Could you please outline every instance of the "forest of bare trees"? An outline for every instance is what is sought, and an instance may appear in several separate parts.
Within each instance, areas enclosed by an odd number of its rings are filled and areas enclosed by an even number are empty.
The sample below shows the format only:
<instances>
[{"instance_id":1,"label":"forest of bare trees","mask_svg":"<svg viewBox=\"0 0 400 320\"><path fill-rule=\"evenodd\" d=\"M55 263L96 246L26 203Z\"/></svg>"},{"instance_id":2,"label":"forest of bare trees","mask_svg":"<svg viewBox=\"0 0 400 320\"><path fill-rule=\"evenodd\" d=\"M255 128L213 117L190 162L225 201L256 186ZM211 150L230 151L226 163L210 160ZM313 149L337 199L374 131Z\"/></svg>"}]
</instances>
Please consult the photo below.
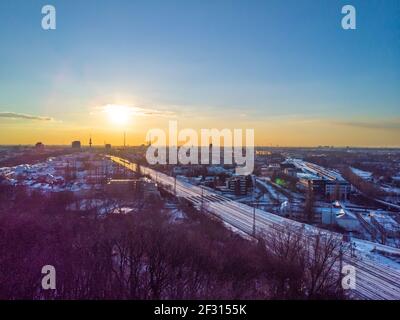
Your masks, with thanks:
<instances>
[{"instance_id":1,"label":"forest of bare trees","mask_svg":"<svg viewBox=\"0 0 400 320\"><path fill-rule=\"evenodd\" d=\"M273 241L248 241L228 230L219 222L188 208L187 217L182 223L172 223L158 204L133 214L113 214L97 219L83 213L66 212L66 206L71 200L69 196L45 197L39 194L28 195L23 191L1 189L0 194L0 299L316 299L343 298L339 285L339 274L334 267L339 258L337 249L338 243L331 239L320 238L315 241L308 240L300 233L293 234L278 232ZM43 290L41 286L41 268L45 265L53 265L56 270L56 290Z\"/></svg>"}]
</instances>

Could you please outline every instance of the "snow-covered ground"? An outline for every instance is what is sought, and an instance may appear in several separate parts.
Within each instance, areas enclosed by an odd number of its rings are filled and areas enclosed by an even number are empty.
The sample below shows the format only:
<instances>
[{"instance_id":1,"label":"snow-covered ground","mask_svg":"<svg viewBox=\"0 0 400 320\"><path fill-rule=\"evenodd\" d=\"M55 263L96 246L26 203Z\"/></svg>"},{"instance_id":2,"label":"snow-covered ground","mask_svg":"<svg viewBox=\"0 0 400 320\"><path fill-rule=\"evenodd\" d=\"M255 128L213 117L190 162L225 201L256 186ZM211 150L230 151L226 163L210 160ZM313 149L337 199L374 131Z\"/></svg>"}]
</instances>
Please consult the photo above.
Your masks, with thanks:
<instances>
[{"instance_id":1,"label":"snow-covered ground","mask_svg":"<svg viewBox=\"0 0 400 320\"><path fill-rule=\"evenodd\" d=\"M358 176L363 179L368 181L372 179L373 174L371 172L365 171L352 167L350 167L351 171Z\"/></svg>"},{"instance_id":2,"label":"snow-covered ground","mask_svg":"<svg viewBox=\"0 0 400 320\"><path fill-rule=\"evenodd\" d=\"M282 203L289 200L288 199L284 194L283 194L279 192L269 183L259 178L257 180L258 183L267 189L272 198Z\"/></svg>"},{"instance_id":3,"label":"snow-covered ground","mask_svg":"<svg viewBox=\"0 0 400 320\"><path fill-rule=\"evenodd\" d=\"M382 185L382 187L381 187L384 191L389 193L391 194L395 194L400 195L400 188L398 187L394 187L386 185Z\"/></svg>"},{"instance_id":4,"label":"snow-covered ground","mask_svg":"<svg viewBox=\"0 0 400 320\"><path fill-rule=\"evenodd\" d=\"M195 206L203 205L203 197L211 196L214 200L206 202L207 211L218 216L226 223L250 235L254 226L256 228L256 232L266 234L276 229L275 227L280 226L287 230L297 230L299 227L309 238L318 235L328 235L340 239L341 235L330 231L321 229L313 226L292 221L264 211L247 206L212 193L209 191L187 183L183 183L179 181L176 185L176 195L180 197L184 197L191 201ZM349 256L346 253L342 262L352 265L357 268L357 279L358 285L356 291L358 295L365 299L391 299L398 300L400 297L400 288L399 281L400 277L399 264L394 261L387 262L385 257L377 257L381 253L400 256L400 250L398 249L361 240L350 239L356 243L356 254L364 256L361 261L357 258ZM149 168L141 167L142 173L150 175L154 179L155 179L168 190L174 183L173 178L155 171ZM125 166L131 166L118 158L110 156L112 160ZM388 266L390 262L397 270ZM371 258L366 255L375 255ZM253 223L256 216L256 224ZM215 198L220 199L215 202Z\"/></svg>"},{"instance_id":5,"label":"snow-covered ground","mask_svg":"<svg viewBox=\"0 0 400 320\"><path fill-rule=\"evenodd\" d=\"M112 171L112 164L107 160L100 160L97 155L89 153L76 153L78 154L65 155L54 158L47 159L47 161L31 165L23 164L17 166L0 168L0 183L3 185L20 186L24 186L31 190L41 191L46 193L50 192L71 191L77 193L94 189L99 188L100 185L93 179L95 174L100 177L103 173L102 171L107 170ZM72 172L74 176L67 180L67 176L71 175ZM108 162L108 168L105 167L105 162ZM90 164L90 168L85 167L86 164Z\"/></svg>"}]
</instances>

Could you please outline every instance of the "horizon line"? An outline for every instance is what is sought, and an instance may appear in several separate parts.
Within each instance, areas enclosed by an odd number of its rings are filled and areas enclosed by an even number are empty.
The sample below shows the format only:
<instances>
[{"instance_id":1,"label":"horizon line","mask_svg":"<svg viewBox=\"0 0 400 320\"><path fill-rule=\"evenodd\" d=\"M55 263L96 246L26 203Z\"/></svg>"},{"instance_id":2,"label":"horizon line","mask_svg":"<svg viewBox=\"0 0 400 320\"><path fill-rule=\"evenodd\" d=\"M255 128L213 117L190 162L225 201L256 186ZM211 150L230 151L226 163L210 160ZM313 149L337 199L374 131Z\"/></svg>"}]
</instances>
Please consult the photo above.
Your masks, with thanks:
<instances>
[{"instance_id":1,"label":"horizon line","mask_svg":"<svg viewBox=\"0 0 400 320\"><path fill-rule=\"evenodd\" d=\"M317 148L322 149L400 149L400 146L357 146L327 145L308 146L300 145L296 146L284 145L277 145L273 146L265 145L257 145L253 148L302 148L313 149ZM0 147L35 147L35 144L26 143L28 144L0 144ZM127 148L149 146L145 144L133 145L115 145L111 144L111 148ZM89 149L92 148L104 148L106 144L96 144L98 145L93 144L91 148L89 145L81 145L81 148ZM71 144L44 144L45 147L71 147ZM175 146L157 146L160 147L177 147ZM202 146L194 146L197 147L209 147L206 145ZM225 146L220 146L216 145L216 147L224 148ZM233 148L235 146L227 146ZM178 148L181 146L177 146ZM247 146L243 146L244 148Z\"/></svg>"}]
</instances>

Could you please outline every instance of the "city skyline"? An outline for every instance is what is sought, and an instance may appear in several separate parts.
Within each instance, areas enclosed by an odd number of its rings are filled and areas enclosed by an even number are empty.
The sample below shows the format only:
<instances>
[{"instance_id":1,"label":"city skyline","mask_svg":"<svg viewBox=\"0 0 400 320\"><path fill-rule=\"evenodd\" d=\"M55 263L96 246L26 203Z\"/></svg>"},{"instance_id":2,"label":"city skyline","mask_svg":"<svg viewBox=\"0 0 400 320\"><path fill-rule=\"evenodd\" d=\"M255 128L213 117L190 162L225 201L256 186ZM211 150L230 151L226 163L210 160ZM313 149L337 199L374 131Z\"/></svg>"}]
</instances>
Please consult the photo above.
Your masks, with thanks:
<instances>
[{"instance_id":1,"label":"city skyline","mask_svg":"<svg viewBox=\"0 0 400 320\"><path fill-rule=\"evenodd\" d=\"M400 0L107 0L1 0L0 11L0 301L19 301L96 301L101 308L102 301L120 301L129 308L129 314L154 318L253 317L270 311L271 301L357 301L400 300Z\"/></svg>"},{"instance_id":2,"label":"city skyline","mask_svg":"<svg viewBox=\"0 0 400 320\"><path fill-rule=\"evenodd\" d=\"M169 119L177 120L180 128L254 129L256 146L320 146L399 147L400 121L398 82L400 78L400 47L398 42L399 4L395 1L351 1L357 11L357 30L342 30L341 25L343 0L326 3L285 1L235 1L167 2L159 1L86 1L82 3L51 1L57 11L57 29L46 31L40 28L42 1L0 3L0 35L2 39L0 85L0 144L34 144L40 140L47 145L66 145L77 139L87 144L91 135L96 146L106 143L122 145L124 131L127 136L126 145L139 145L145 143L147 130L153 128L167 129Z\"/></svg>"}]
</instances>

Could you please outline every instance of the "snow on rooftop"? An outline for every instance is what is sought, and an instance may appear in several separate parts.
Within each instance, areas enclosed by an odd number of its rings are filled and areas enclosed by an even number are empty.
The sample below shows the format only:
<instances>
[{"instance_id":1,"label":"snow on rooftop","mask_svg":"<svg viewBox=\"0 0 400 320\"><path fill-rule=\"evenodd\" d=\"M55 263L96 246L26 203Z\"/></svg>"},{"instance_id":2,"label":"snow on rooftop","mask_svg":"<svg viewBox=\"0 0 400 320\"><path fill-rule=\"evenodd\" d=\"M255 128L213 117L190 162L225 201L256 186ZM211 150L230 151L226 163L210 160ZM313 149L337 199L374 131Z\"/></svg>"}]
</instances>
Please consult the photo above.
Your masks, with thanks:
<instances>
[{"instance_id":1,"label":"snow on rooftop","mask_svg":"<svg viewBox=\"0 0 400 320\"><path fill-rule=\"evenodd\" d=\"M371 213L371 217L372 215L376 220L380 224L386 229L395 232L400 230L400 227L398 223L388 215L379 213L380 212L374 212L376 213Z\"/></svg>"},{"instance_id":2,"label":"snow on rooftop","mask_svg":"<svg viewBox=\"0 0 400 320\"><path fill-rule=\"evenodd\" d=\"M297 177L301 179L317 180L321 180L322 178L315 174L311 173L307 173L301 172L302 173L297 173Z\"/></svg>"},{"instance_id":3,"label":"snow on rooftop","mask_svg":"<svg viewBox=\"0 0 400 320\"><path fill-rule=\"evenodd\" d=\"M90 161L91 157L76 155L66 155L62 156L49 158L44 162L28 165L30 164L22 164L12 167L4 167L0 168L0 175L4 181L0 182L4 185L23 185L33 189L40 190L44 192L58 192L63 190L67 190L77 192L91 189L93 185L86 183L89 174L87 170L77 172L75 181L71 184L67 185L60 169L67 167L69 163L66 161L74 160L74 166L82 166L83 162L79 159L86 159ZM98 164L102 164L102 161L97 161Z\"/></svg>"},{"instance_id":4,"label":"snow on rooftop","mask_svg":"<svg viewBox=\"0 0 400 320\"><path fill-rule=\"evenodd\" d=\"M369 180L371 179L373 174L371 172L365 171L352 167L350 167L351 171L358 176L365 180Z\"/></svg>"}]
</instances>

